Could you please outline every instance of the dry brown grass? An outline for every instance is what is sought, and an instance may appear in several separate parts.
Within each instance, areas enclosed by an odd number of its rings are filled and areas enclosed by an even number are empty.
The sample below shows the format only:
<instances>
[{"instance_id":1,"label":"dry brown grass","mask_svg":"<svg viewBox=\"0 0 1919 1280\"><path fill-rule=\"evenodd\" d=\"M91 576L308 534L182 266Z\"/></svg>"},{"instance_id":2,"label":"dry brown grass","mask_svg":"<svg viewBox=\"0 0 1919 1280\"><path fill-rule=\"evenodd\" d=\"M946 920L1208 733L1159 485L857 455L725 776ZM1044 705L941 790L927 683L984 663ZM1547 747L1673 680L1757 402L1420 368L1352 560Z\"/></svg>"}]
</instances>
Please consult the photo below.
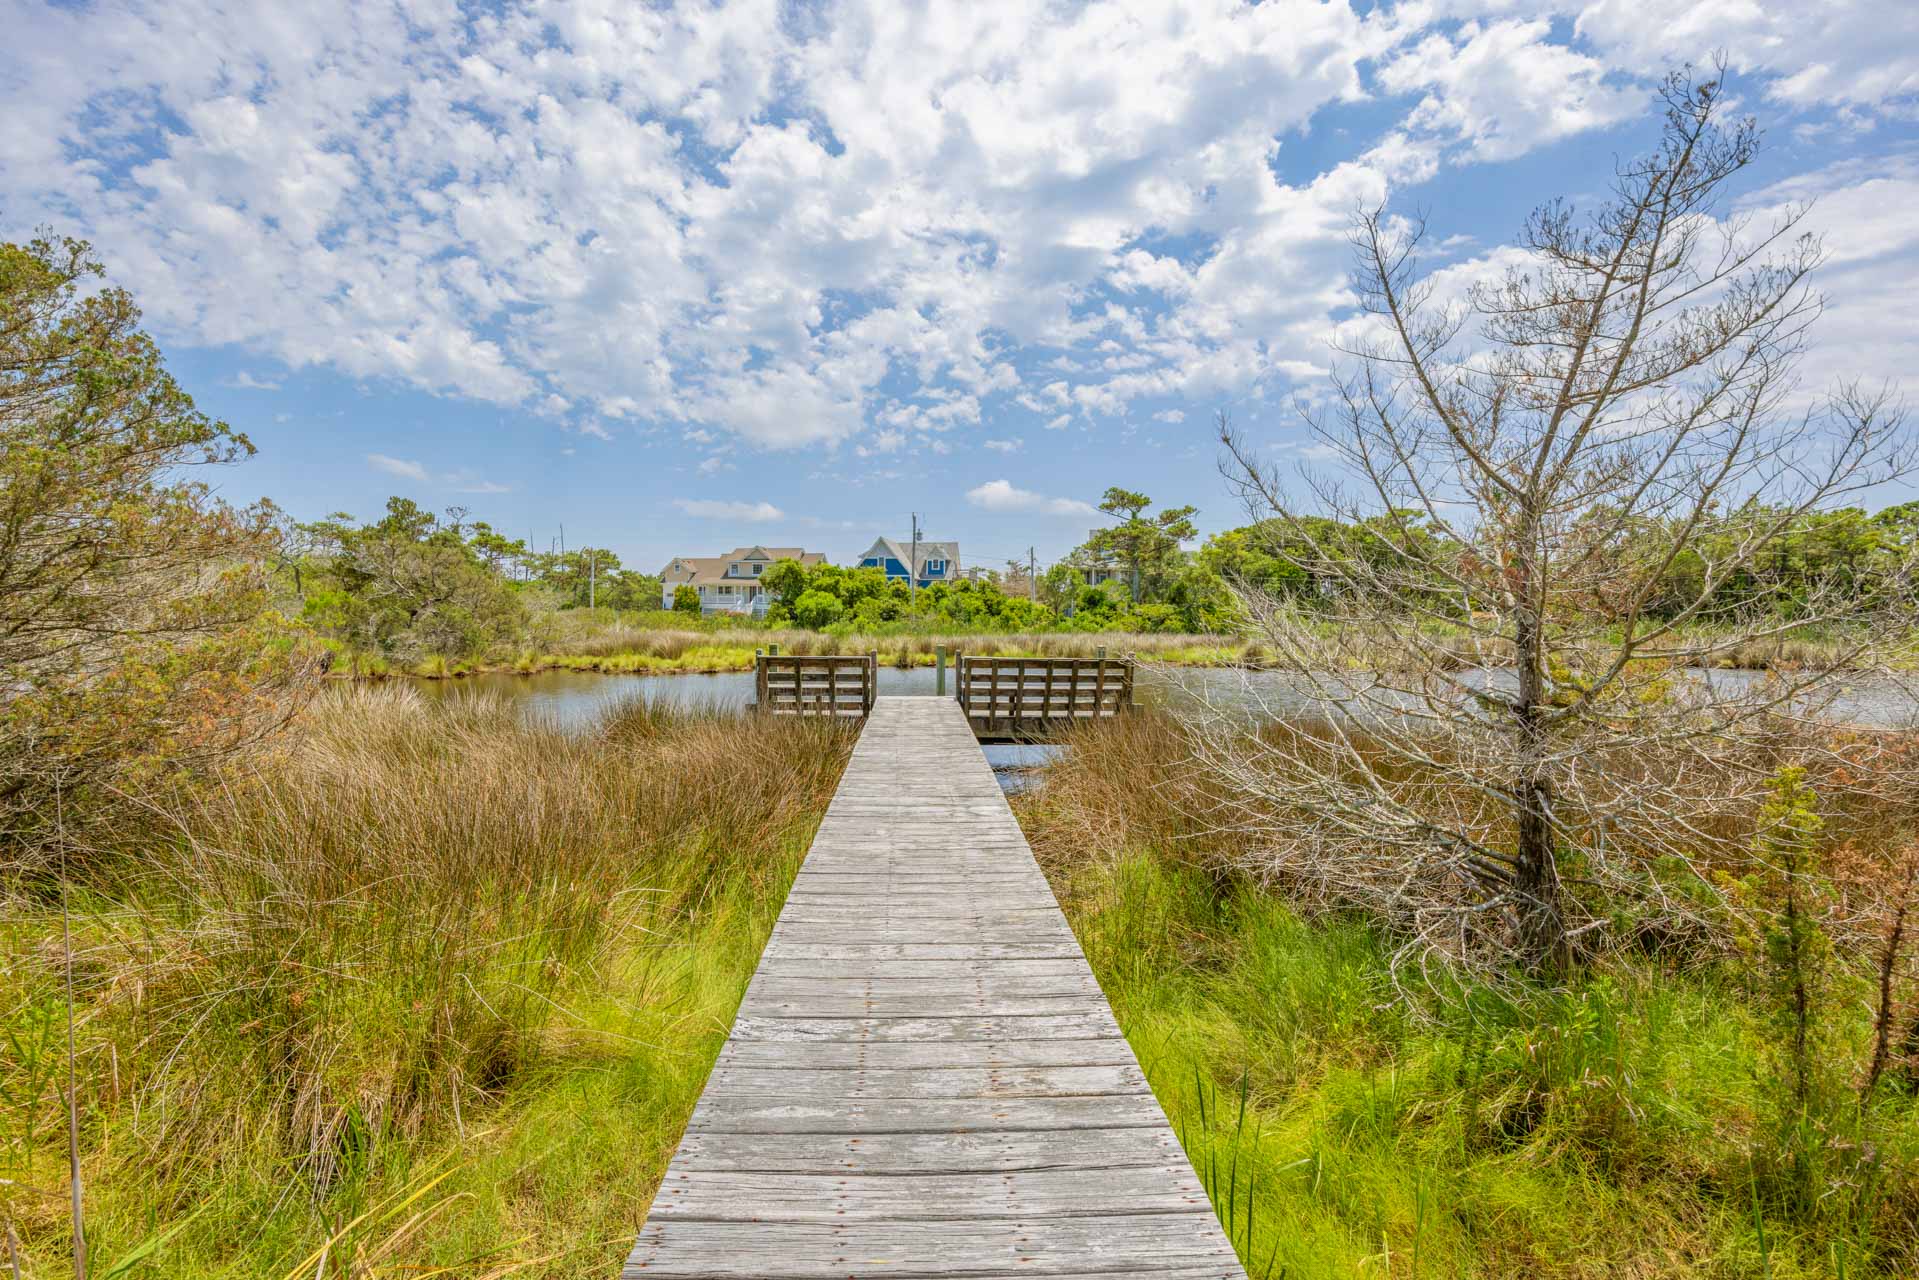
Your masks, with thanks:
<instances>
[{"instance_id":1,"label":"dry brown grass","mask_svg":"<svg viewBox=\"0 0 1919 1280\"><path fill-rule=\"evenodd\" d=\"M1818 855L1845 884L1825 924L1837 947L1862 956L1875 948L1919 822L1919 734L1781 726L1777 741L1737 759L1694 749L1597 753L1583 761L1594 819L1581 828L1604 842L1606 864L1632 873L1600 884L1582 879L1601 851L1573 846L1560 854L1583 919L1612 921L1590 937L1589 946L1651 948L1670 958L1724 956L1736 933L1710 926L1727 911L1719 886L1749 873L1769 781L1784 763L1803 764L1824 818ZM1421 909L1420 893L1479 894L1472 882L1424 885L1390 848L1377 849L1378 871L1393 895L1345 890L1325 878L1327 847L1315 813L1274 801L1292 790L1281 775L1255 797L1197 763L1187 730L1166 714L1142 713L1082 727L1069 738L1062 759L1043 774L1041 784L1015 801L1037 854L1054 872L1150 851L1226 876L1251 880L1308 911L1362 909L1392 924ZM1511 846L1510 808L1477 792L1443 768L1408 768L1382 753L1368 764L1386 788L1443 827L1456 824L1489 848ZM1261 755L1273 767L1311 758L1323 726L1264 724L1257 731L1266 742L1284 747ZM1685 828L1676 831L1666 816L1636 799L1650 787L1673 786L1687 787ZM1611 806L1617 813L1602 824L1596 815Z\"/></svg>"}]
</instances>

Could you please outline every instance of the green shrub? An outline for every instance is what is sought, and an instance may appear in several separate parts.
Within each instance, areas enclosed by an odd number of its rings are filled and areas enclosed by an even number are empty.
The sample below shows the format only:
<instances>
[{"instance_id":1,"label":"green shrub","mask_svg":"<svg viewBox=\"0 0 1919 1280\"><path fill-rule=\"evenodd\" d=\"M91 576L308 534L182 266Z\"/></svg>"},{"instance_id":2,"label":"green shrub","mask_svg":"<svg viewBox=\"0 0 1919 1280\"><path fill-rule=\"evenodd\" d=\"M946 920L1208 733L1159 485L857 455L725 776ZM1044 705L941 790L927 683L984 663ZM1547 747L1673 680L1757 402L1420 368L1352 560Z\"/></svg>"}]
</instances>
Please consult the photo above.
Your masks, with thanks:
<instances>
[{"instance_id":1,"label":"green shrub","mask_svg":"<svg viewBox=\"0 0 1919 1280\"><path fill-rule=\"evenodd\" d=\"M825 629L839 621L845 611L845 607L837 597L818 590L808 590L798 596L793 605L793 613L796 621L802 626L814 629Z\"/></svg>"}]
</instances>

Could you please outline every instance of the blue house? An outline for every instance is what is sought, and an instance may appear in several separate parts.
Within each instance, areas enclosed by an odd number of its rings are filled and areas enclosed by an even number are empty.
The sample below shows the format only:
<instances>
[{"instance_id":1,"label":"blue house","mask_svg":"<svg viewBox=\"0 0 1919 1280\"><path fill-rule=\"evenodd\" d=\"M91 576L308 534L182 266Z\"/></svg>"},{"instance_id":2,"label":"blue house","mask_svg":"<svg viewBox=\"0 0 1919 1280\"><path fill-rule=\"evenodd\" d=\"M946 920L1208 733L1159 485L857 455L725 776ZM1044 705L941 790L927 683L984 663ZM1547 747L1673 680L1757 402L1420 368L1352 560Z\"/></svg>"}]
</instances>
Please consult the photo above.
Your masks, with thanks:
<instances>
[{"instance_id":1,"label":"blue house","mask_svg":"<svg viewBox=\"0 0 1919 1280\"><path fill-rule=\"evenodd\" d=\"M882 537L858 560L859 567L879 567L888 578L903 581L914 579L921 588L936 582L950 582L959 580L961 567L958 542L920 540L917 545L918 564L909 569L914 544Z\"/></svg>"}]
</instances>

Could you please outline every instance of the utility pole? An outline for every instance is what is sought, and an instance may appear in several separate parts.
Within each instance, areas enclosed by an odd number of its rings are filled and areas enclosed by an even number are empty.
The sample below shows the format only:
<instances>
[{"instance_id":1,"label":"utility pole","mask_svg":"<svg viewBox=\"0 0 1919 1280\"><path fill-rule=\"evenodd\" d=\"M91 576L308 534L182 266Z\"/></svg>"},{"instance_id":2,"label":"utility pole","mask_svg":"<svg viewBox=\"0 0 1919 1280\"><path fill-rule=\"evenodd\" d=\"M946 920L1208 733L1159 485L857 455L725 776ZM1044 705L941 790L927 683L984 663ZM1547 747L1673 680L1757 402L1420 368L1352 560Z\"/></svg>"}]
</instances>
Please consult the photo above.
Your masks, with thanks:
<instances>
[{"instance_id":1,"label":"utility pole","mask_svg":"<svg viewBox=\"0 0 1919 1280\"><path fill-rule=\"evenodd\" d=\"M909 572L909 608L916 604L916 594L918 567L919 528L916 513L911 514L911 549L908 568Z\"/></svg>"},{"instance_id":2,"label":"utility pole","mask_svg":"<svg viewBox=\"0 0 1919 1280\"><path fill-rule=\"evenodd\" d=\"M1036 560L1036 549L1029 545L1028 577L1029 581L1029 594L1035 604L1038 600Z\"/></svg>"}]
</instances>

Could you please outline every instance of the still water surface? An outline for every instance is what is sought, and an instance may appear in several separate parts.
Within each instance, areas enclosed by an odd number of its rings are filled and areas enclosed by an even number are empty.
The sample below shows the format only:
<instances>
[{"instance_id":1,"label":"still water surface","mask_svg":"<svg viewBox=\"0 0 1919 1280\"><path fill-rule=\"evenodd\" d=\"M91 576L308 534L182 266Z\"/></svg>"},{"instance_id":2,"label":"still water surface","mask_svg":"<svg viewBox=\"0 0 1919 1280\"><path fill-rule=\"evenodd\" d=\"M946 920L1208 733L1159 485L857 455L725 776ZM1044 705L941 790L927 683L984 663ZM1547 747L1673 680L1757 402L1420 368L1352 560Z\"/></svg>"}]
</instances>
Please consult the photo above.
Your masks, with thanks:
<instances>
[{"instance_id":1,"label":"still water surface","mask_svg":"<svg viewBox=\"0 0 1919 1280\"><path fill-rule=\"evenodd\" d=\"M419 682L428 696L451 698L493 695L519 704L527 717L572 730L583 729L611 710L636 702L698 708L734 709L746 706L754 697L755 680L751 672L710 675L611 675L557 671L530 675L486 674L455 680ZM1139 702L1159 706L1200 691L1217 704L1242 704L1252 713L1281 716L1310 707L1310 701L1286 673L1209 669L1177 669L1167 674L1142 670L1135 690ZM1842 682L1826 713L1836 721L1880 728L1907 728L1919 725L1919 705L1911 688L1864 678ZM1057 746L988 746L982 748L1004 786L1015 791L1058 754ZM880 694L934 696L936 676L932 668L881 668L878 673ZM1696 672L1712 689L1726 696L1765 676L1753 671ZM1492 672L1488 682L1499 685L1508 673Z\"/></svg>"},{"instance_id":2,"label":"still water surface","mask_svg":"<svg viewBox=\"0 0 1919 1280\"><path fill-rule=\"evenodd\" d=\"M635 702L694 708L739 709L753 701L756 683L751 672L704 675L611 675L556 671L531 675L485 674L453 680L419 681L418 687L431 697L495 696L518 703L529 719L553 723L571 731L586 728L606 713ZM986 745L982 749L1004 789L1015 791L1032 781L1032 772L1056 758L1060 747L1041 745ZM878 690L880 694L934 696L936 679L932 668L880 668ZM948 671L949 698L953 675Z\"/></svg>"},{"instance_id":3,"label":"still water surface","mask_svg":"<svg viewBox=\"0 0 1919 1280\"><path fill-rule=\"evenodd\" d=\"M490 673L456 680L420 682L422 690L433 697L495 696L519 703L530 718L549 720L569 729L583 727L607 712L636 701L690 707L741 708L754 698L754 678L751 672L710 675L608 675L574 672L547 672L529 676ZM1286 673L1198 668L1140 672L1135 696L1146 705L1163 705L1198 690L1222 705L1237 703L1277 716L1310 708L1310 699ZM1879 728L1907 728L1919 724L1919 704L1910 688L1868 677L1841 681L1826 714L1835 721ZM881 668L878 673L880 694L934 696L935 672L930 668ZM1709 687L1725 697L1764 677L1763 673L1744 671L1695 672ZM1496 687L1510 680L1509 672L1489 672L1486 681Z\"/></svg>"}]
</instances>

